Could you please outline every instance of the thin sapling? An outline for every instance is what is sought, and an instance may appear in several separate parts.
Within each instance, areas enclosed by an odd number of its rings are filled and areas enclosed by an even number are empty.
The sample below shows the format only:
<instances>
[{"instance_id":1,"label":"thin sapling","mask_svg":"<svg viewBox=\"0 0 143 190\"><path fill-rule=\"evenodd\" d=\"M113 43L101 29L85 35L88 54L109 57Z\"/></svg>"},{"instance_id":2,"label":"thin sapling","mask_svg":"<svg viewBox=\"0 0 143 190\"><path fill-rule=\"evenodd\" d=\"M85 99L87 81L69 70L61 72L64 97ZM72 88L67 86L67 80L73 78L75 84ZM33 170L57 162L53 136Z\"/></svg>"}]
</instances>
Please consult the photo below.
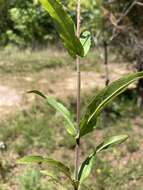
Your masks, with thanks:
<instances>
[{"instance_id":1,"label":"thin sapling","mask_svg":"<svg viewBox=\"0 0 143 190\"><path fill-rule=\"evenodd\" d=\"M70 112L64 105L57 101L53 98L45 95L41 92L37 90L33 90L29 92L38 95L43 98L48 105L54 109L59 112L64 119L66 124L64 126L68 134L72 136L75 141L76 146L75 155L75 170L73 171L67 166L61 162L48 157L38 156L27 156L17 161L18 163L23 164L46 164L54 169L58 169L58 173L63 173L70 182L74 190L79 190L82 184L89 175L93 166L95 159L96 155L102 151L121 143L125 141L129 137L126 135L117 135L105 140L95 147L92 153L80 164L80 142L84 137L86 135L92 132L96 127L97 121L102 111L108 103L112 101L116 97L120 94L133 82L143 77L143 72L140 72L128 75L110 84L99 92L96 96L92 97L90 102L86 107L83 115L80 114L80 93L81 91L80 86L81 82L80 73L80 57L85 57L90 49L91 43L91 35L89 31L84 31L80 33L80 0L78 0L77 5L77 30L72 19L66 12L59 0L39 0L44 8L52 18L56 28L62 41L70 56L71 56L76 60L77 70L77 122L75 122ZM56 173L51 175L49 171L42 171L44 174L57 179Z\"/></svg>"}]
</instances>

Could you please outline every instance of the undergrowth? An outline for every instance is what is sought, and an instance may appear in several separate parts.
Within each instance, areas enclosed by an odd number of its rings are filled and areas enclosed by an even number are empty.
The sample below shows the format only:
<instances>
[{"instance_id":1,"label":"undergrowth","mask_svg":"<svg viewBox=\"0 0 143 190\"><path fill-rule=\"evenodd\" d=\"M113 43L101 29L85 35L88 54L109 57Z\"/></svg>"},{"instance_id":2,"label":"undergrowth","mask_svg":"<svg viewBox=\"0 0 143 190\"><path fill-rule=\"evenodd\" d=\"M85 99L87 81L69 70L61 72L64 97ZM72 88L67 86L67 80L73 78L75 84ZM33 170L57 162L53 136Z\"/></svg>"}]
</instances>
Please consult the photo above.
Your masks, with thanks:
<instances>
[{"instance_id":1,"label":"undergrowth","mask_svg":"<svg viewBox=\"0 0 143 190\"><path fill-rule=\"evenodd\" d=\"M130 137L131 137L126 144L121 146L124 148L110 150L109 152L100 155L100 159L97 157L96 163L92 172L92 176L97 176L91 178L86 181L86 188L83 184L82 190L90 188L90 190L94 190L96 188L100 190L114 190L112 189L121 190L129 190L132 186L136 190L141 190L139 184L142 185L143 169L143 164L141 161L141 156L137 155L142 153L140 145L143 136L142 133L143 128L140 110L136 105L136 101L131 101L131 98L136 99L136 92L131 90L130 95L125 93L116 99L113 103L109 105L109 118L103 118L107 119L106 126L102 126L102 116L99 120L98 129L95 133L92 134L92 138L86 137L87 143L88 144L82 143L82 157L85 156L83 153L85 149L88 149L88 153L95 146L95 134L96 132L96 139L113 134L113 135L119 132L127 131ZM1 183L0 190L7 190L10 184L15 184L15 178L11 174L14 167L17 173L19 173L18 168L12 164L16 158L20 157L28 153L41 153L44 155L48 154L57 155L59 147L61 148L60 158L66 162L73 153L73 150L75 145L73 141L69 140L69 136L62 130L62 125L64 122L57 113L50 109L46 109L42 102L37 104L19 114L14 118L0 124L0 139L5 145L5 149L0 149L0 163L1 167L0 174ZM19 186L19 190L35 190L30 187L31 184L35 183L37 190L45 190L45 183L48 190L55 188L50 183L49 187L44 177L39 175L34 169L29 169L21 174ZM74 112L75 106L75 99L70 97L69 96L68 102L64 103ZM83 108L88 100L88 96L84 96L84 102L81 103ZM140 118L136 125L135 118ZM42 186L38 183L41 179ZM3 162L3 156L7 157ZM63 134L62 137L57 134Z\"/></svg>"}]
</instances>

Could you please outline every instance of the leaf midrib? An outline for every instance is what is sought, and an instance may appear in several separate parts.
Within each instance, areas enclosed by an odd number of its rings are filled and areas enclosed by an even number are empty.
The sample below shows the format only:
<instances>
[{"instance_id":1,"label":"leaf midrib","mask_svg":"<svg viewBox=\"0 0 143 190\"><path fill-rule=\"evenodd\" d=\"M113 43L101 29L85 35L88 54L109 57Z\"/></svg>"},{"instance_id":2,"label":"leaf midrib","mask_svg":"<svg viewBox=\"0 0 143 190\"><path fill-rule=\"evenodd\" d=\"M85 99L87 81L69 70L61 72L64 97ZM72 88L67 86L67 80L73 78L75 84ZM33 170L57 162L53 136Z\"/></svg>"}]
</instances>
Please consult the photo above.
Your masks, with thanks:
<instances>
[{"instance_id":1,"label":"leaf midrib","mask_svg":"<svg viewBox=\"0 0 143 190\"><path fill-rule=\"evenodd\" d=\"M91 118L89 118L87 123L91 122L90 121L94 116L95 114L96 116L96 112L97 114L99 110L100 112L100 109L102 106L103 105L117 93L119 92L131 83L135 81L136 79L137 81L137 78L141 78L143 77L138 77L135 79L131 80L130 82L124 85L118 89L118 90L113 93L112 94L112 95L107 98L103 101L101 101L103 102L99 104L99 105L94 112L90 117Z\"/></svg>"},{"instance_id":2,"label":"leaf midrib","mask_svg":"<svg viewBox=\"0 0 143 190\"><path fill-rule=\"evenodd\" d=\"M53 12L54 10L54 15L58 16L60 19L61 20L58 19L58 21L64 30L64 31L68 37L69 39L70 37L71 33L74 38L75 36L75 34L73 32L75 31L74 28L74 24L71 18L71 16L70 18L67 14L67 16L71 22L73 26L70 27L72 27L72 34L71 31L69 28L68 26L67 28L66 22L61 22L62 19L63 21L63 19L59 13L59 11L57 12L55 7L56 7L58 6L54 6L55 4L57 5L62 7L63 10L63 8L61 4L60 5L57 1L53 2L56 3L53 5L52 6L53 3L51 3L51 0L47 0L49 1L47 2L44 1L44 4L50 4L50 6L52 10ZM57 20L56 18L53 19ZM63 12L65 12L64 9ZM50 15L53 17L51 14ZM68 22L69 24L69 21Z\"/></svg>"}]
</instances>

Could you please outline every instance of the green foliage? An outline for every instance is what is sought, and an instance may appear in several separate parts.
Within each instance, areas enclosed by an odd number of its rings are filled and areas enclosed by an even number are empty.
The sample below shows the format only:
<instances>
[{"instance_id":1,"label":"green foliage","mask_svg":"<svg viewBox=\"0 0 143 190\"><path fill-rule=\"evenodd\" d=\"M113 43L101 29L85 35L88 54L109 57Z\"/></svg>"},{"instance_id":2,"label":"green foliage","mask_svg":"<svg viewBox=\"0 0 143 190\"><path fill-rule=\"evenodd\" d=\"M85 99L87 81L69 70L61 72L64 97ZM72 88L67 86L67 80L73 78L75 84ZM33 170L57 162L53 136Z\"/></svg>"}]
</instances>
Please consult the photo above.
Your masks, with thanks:
<instances>
[{"instance_id":1,"label":"green foliage","mask_svg":"<svg viewBox=\"0 0 143 190\"><path fill-rule=\"evenodd\" d=\"M1 43L2 41L1 45L6 45L10 43L22 47L27 47L29 46L33 48L36 48L38 44L43 45L47 44L48 40L49 41L53 42L54 39L52 35L56 33L53 30L54 27L51 23L51 21L45 12L40 8L38 4L33 3L33 1L29 0L22 2L24 1L18 0L13 0L11 1L5 1L3 2L3 6L1 6L0 13L1 18L0 25L1 36L0 37ZM47 31L47 25L49 29Z\"/></svg>"},{"instance_id":2,"label":"green foliage","mask_svg":"<svg viewBox=\"0 0 143 190\"><path fill-rule=\"evenodd\" d=\"M70 181L73 186L75 186L75 184L72 178L70 171L70 169L62 163L58 161L48 158L46 158L39 156L28 156L26 157L25 157L17 161L17 163L22 164L34 164L36 163L42 165L40 164L45 164L58 169L58 172L61 172L65 174L65 175Z\"/></svg>"},{"instance_id":3,"label":"green foliage","mask_svg":"<svg viewBox=\"0 0 143 190\"><path fill-rule=\"evenodd\" d=\"M81 137L92 131L96 127L97 119L99 115L105 106L110 102L124 91L125 91L126 87L135 81L143 77L143 72L139 72L134 74L130 74L127 76L123 77L120 79L116 81L115 81L105 88L99 92L96 96L92 98L92 100L88 106L87 107L84 115L81 119L80 132L80 137ZM55 101L55 100L44 95L41 92L37 91L31 91L31 93L35 93L41 96L45 99L46 99L49 105L60 112L68 124L69 125L65 125L66 129L70 135L77 137L76 133L76 129L75 129L73 120L69 111L60 103Z\"/></svg>"},{"instance_id":4,"label":"green foliage","mask_svg":"<svg viewBox=\"0 0 143 190\"><path fill-rule=\"evenodd\" d=\"M88 117L91 118L95 115L97 117L104 106L108 103L114 98L124 91L127 86L136 80L142 77L143 77L143 72L138 72L140 73L131 74L116 81L112 83L107 87L99 92L96 97L92 100L91 104L90 104L92 109L92 113L89 114ZM78 182L77 185L81 183L87 178L90 173L93 166L94 160L97 153L103 150L111 147L117 144L119 144L125 141L128 137L127 135L122 135L118 136L115 136L104 141L99 145L96 147L94 153L89 156L83 163L79 172ZM40 92L38 91L32 91L29 93L35 93L41 96L46 100L47 100L49 105L53 107L57 110L61 112L65 119L67 120L67 115L68 117L68 123L69 121L69 111L62 105L56 101L50 98L51 99L48 98ZM42 163L49 162L57 166L57 162L58 163L60 162L54 161L52 163L51 159L45 159L42 157L25 157L18 162L21 163L29 163L27 162L34 163ZM77 184L73 182L72 177L69 172L66 176L70 178L74 185L76 185ZM61 162L61 166L58 165L59 169L63 171L63 166ZM80 132L81 137L87 133L81 133L81 131ZM92 128L94 128L95 124L96 123L93 123ZM67 131L70 129L71 131L70 127ZM89 107L90 106L86 107L89 108ZM71 132L70 133L73 135ZM65 169L64 172L65 174Z\"/></svg>"},{"instance_id":5,"label":"green foliage","mask_svg":"<svg viewBox=\"0 0 143 190\"><path fill-rule=\"evenodd\" d=\"M0 5L0 17L1 15L0 25L1 37L0 35L1 45L7 45L10 43L22 47L28 47L37 48L39 44L41 46L40 47L50 42L57 42L57 35L54 29L54 24L53 26L52 20L47 14L46 10L41 9L37 0L36 1L28 0L24 2L20 0L4 1L2 0ZM71 18L71 17L66 14L68 20L67 20L70 25L70 27L66 25L66 28L64 27L64 31L60 31L60 35L65 46L67 46L71 54L76 54L76 53L83 56L83 49L79 41L75 35L75 26ZM71 3L72 5L72 0L68 0L66 3L65 1L62 3L69 5L70 8L69 12L72 17L73 19L74 17L72 11L72 6L70 6ZM69 38L71 41L71 37L73 39L72 43L69 44ZM66 12L63 8L62 14ZM62 32L66 33L66 37L64 34L64 37ZM59 27L56 23L56 28ZM77 45L74 48L73 44ZM62 18L66 18L63 15L62 16ZM83 5L87 3L83 2ZM65 30L65 28L68 32L68 34ZM53 6L53 2L52 0L52 4ZM73 31L72 33L71 35L71 31ZM57 2L59 5L58 1ZM49 8L48 11L49 13ZM83 30L85 29L84 27Z\"/></svg>"},{"instance_id":6,"label":"green foliage","mask_svg":"<svg viewBox=\"0 0 143 190\"><path fill-rule=\"evenodd\" d=\"M91 168L92 170L95 159L96 156L92 154L93 155L91 155L88 157L86 159L82 164L79 171L78 176L79 185L80 183L81 185L90 174L91 172Z\"/></svg>"},{"instance_id":7,"label":"green foliage","mask_svg":"<svg viewBox=\"0 0 143 190\"><path fill-rule=\"evenodd\" d=\"M83 47L84 51L84 55L85 57L88 53L90 49L91 45L91 33L88 31L86 31L82 33L80 37L80 41Z\"/></svg>"},{"instance_id":8,"label":"green foliage","mask_svg":"<svg viewBox=\"0 0 143 190\"><path fill-rule=\"evenodd\" d=\"M27 10L18 8L11 8L9 12L12 23L13 21L14 26L14 30L21 34L21 37L18 36L14 31L10 29L6 32L10 41L11 42L16 43L18 45L24 46L26 41L28 44L28 41L35 40L34 30L37 30L37 36L39 35L38 32L38 26L36 26L37 13L36 9L33 9L33 7L29 6Z\"/></svg>"},{"instance_id":9,"label":"green foliage","mask_svg":"<svg viewBox=\"0 0 143 190\"><path fill-rule=\"evenodd\" d=\"M125 144L106 151L101 152L96 158L89 178L86 179L80 189L83 190L91 190L107 188L107 190L128 190L132 187L125 184L131 184L134 180L134 184L133 186L135 190L139 190L143 183L142 178L143 165L142 160L141 146L143 134L142 123L143 114L141 110L136 111L137 107L135 102L132 102L133 99L126 101L129 98L124 94L114 101L122 111L124 114L113 121L111 117L108 122L105 122L105 127L101 129L97 129L94 134L87 135L84 139L86 143L84 143L80 150L84 153L83 160L88 154L92 153L92 150L96 144L95 140L103 137L126 133L129 134L130 138ZM17 165L14 169L17 171L15 175L10 174L13 172L12 168L15 164L14 157L20 157L28 155L32 150L33 154L46 155L55 159L58 154L59 160L65 161L67 165L73 166L71 159L75 142L71 148L67 147L69 137L62 128L63 124L60 119L60 115L55 113L52 109L47 109L46 105L44 105L41 99L37 97L33 107L33 108L26 109L25 112L21 112L16 116L9 118L4 122L0 122L0 141L7 136L4 141L6 142L8 149L2 157L2 152L0 152L2 161L5 156L8 161L9 165L5 167L5 171L6 181L1 180L0 190L12 189L11 184L13 184L20 179L14 176L24 176L25 167ZM45 190L60 190L63 188L58 186L58 184L49 177L44 174L41 179L37 179L37 185L41 184L41 188ZM19 154L16 149L17 143L26 147L22 148L23 154ZM59 176L59 181L65 185L65 189L72 189L71 186L67 188L67 182L69 185L69 181L62 181L63 177ZM65 105L71 105L67 107L72 111L75 106L70 104L70 101L65 100ZM43 167L42 170L46 170L47 173L52 173L57 174L58 172L54 172ZM91 96L98 92L98 89L89 92ZM89 95L82 96L83 101L89 99ZM138 150L128 146L139 146ZM21 190L22 188L16 184L16 187ZM61 139L67 141L61 144ZM28 134L31 141L29 142L27 138ZM132 145L132 141L135 141L136 145ZM29 169L29 177L31 174L31 170ZM11 150L14 154L9 154ZM31 168L36 168L32 164ZM130 153L132 150L137 152ZM28 181L32 180L30 176ZM127 163L123 162L127 159ZM30 164L26 168L30 168ZM19 126L19 131L16 130ZM50 138L53 138L52 142ZM71 162L68 165L67 162Z\"/></svg>"},{"instance_id":10,"label":"green foliage","mask_svg":"<svg viewBox=\"0 0 143 190\"><path fill-rule=\"evenodd\" d=\"M103 109L107 104L108 103L124 91L127 87L129 85L135 81L143 77L143 72L137 72L139 73L131 74L130 74L116 81L115 81L105 88L99 92L96 96L92 98L92 100L88 106L87 107L84 115L82 119L81 118L80 131L80 136L83 136L90 132L95 128L97 121L97 119L99 115Z\"/></svg>"},{"instance_id":11,"label":"green foliage","mask_svg":"<svg viewBox=\"0 0 143 190\"><path fill-rule=\"evenodd\" d=\"M22 164L28 164L35 163L42 164L46 164L59 169L59 172L63 172L69 179L70 177L70 169L66 166L60 162L57 161L49 158L44 158L40 156L28 156L26 157L25 157L17 161L17 163Z\"/></svg>"},{"instance_id":12,"label":"green foliage","mask_svg":"<svg viewBox=\"0 0 143 190\"><path fill-rule=\"evenodd\" d=\"M96 153L100 152L104 150L112 147L118 144L120 144L126 140L127 140L128 136L126 135L118 135L120 136L115 136L108 139L104 141L96 147Z\"/></svg>"},{"instance_id":13,"label":"green foliage","mask_svg":"<svg viewBox=\"0 0 143 190\"><path fill-rule=\"evenodd\" d=\"M79 40L76 36L75 26L72 20L69 16L65 11L62 6L59 2L60 1L54 0L40 0L41 3L48 13L49 13L53 20L56 26L56 28L61 38L66 49L68 50L69 54L75 58L77 54L78 55L82 57L83 57L84 53L83 52L83 48Z\"/></svg>"},{"instance_id":14,"label":"green foliage","mask_svg":"<svg viewBox=\"0 0 143 190\"><path fill-rule=\"evenodd\" d=\"M102 142L101 144L97 145L97 146L93 154L92 154L83 162L79 171L78 179L80 184L84 182L84 180L88 177L91 172L91 170L93 167L94 161L96 157L96 154L103 150L107 149L114 146L118 144L120 144L126 140L127 140L128 136L126 135L121 135L119 136L115 136L108 139Z\"/></svg>"},{"instance_id":15,"label":"green foliage","mask_svg":"<svg viewBox=\"0 0 143 190\"><path fill-rule=\"evenodd\" d=\"M40 92L36 90L29 92L34 93L40 96L45 99L48 104L57 111L61 113L66 122L65 128L69 134L75 137L75 142L79 147L80 138L92 131L96 126L98 117L105 106L124 91L127 87L129 85L135 81L143 77L143 72L139 72L137 73L128 75L112 83L99 92L96 96L92 98L91 102L88 105L82 118L81 118L78 134L76 132L76 128L73 120L70 113L67 108L60 103L54 99L46 96ZM91 36L89 32L84 32L81 36L81 40L77 38L76 33L75 25L71 18L65 11L61 3L57 0L40 0L41 3L50 15L54 22L59 35L63 42L65 47L71 56L75 58L78 56L84 57L88 52L90 48L91 44ZM76 175L73 179L73 177L70 168L63 163L53 159L49 158L45 158L41 156L28 156L23 158L18 161L18 163L25 164L33 163L36 164L45 164L49 165L53 168L57 168L61 172L65 174L70 181L73 186L74 190L79 190L80 184L84 182L84 180L88 177L91 172L96 155L100 152L123 142L128 139L128 135L117 135L119 136L114 136L102 142L101 144L97 145L90 156L88 156L82 164L78 173L78 179ZM48 170L46 175L50 175ZM101 5L100 1L97 2Z\"/></svg>"},{"instance_id":16,"label":"green foliage","mask_svg":"<svg viewBox=\"0 0 143 190\"><path fill-rule=\"evenodd\" d=\"M50 42L57 42L58 39L54 27L52 20L47 14L45 10L41 9L40 5L38 0L27 0L23 2L22 0L14 0L8 1L0 0L0 14L1 18L0 23L0 30L1 34L0 38L2 46L11 43L17 45L21 47L25 47L29 46L35 48L39 45L41 46L45 45ZM86 30L90 28L92 35L96 36L99 41L107 40L112 34L112 29L115 28L116 17L120 16L124 9L124 7L128 7L133 1L129 2L126 0L121 3L116 2L114 3L109 3L105 1L101 0L97 1L88 0L81 0L81 23L82 31ZM136 5L135 7L128 16L125 22L124 26L128 27L127 26L126 22L131 23L133 31L135 27L140 32L142 32L142 27L140 27L142 22L141 9L139 10ZM62 3L68 8L68 12L75 21L76 14L75 16L75 10L76 0L63 0ZM116 28L120 33L121 33L121 29ZM111 23L111 20L115 20L115 23ZM67 44L67 40L65 45L69 46L72 44ZM127 36L131 38L131 34ZM65 38L61 37L65 42ZM135 19L139 17L141 19ZM73 51L74 49L73 45L72 47ZM127 33L128 35L128 28ZM64 9L67 10L67 8Z\"/></svg>"},{"instance_id":17,"label":"green foliage","mask_svg":"<svg viewBox=\"0 0 143 190\"><path fill-rule=\"evenodd\" d=\"M50 97L45 96L45 95L40 92L35 90L36 91L31 91L28 93L33 93L37 94L45 99L48 104L49 105L56 110L62 115L65 120L67 124L65 126L66 129L69 134L73 136L76 136L76 130L74 124L73 119L69 111L65 106L58 102L54 99Z\"/></svg>"}]
</instances>

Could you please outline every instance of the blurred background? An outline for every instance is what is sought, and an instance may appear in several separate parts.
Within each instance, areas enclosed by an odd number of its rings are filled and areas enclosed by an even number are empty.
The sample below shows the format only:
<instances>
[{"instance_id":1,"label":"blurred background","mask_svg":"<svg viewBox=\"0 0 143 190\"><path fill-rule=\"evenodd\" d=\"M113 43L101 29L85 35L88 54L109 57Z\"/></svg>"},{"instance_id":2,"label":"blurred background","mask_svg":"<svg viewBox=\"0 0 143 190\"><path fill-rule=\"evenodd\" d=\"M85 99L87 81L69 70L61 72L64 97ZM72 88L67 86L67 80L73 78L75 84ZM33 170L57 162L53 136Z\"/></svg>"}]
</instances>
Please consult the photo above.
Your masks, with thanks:
<instances>
[{"instance_id":1,"label":"blurred background","mask_svg":"<svg viewBox=\"0 0 143 190\"><path fill-rule=\"evenodd\" d=\"M74 167L74 151L75 145L73 139L67 135L63 127L64 123L59 114L52 109L46 106L41 99L32 95L27 95L26 92L30 90L36 89L40 90L46 94L54 97L65 105L71 110L74 117L76 117L76 80L75 63L73 59L65 52L51 19L47 13L41 7L37 0L0 0L0 190L62 190L62 187L52 182L50 178L46 178L39 173L39 168L18 166L15 161L25 155L38 154L58 159ZM142 0L138 1L128 0L81 0L81 31L87 29L91 31L92 37L92 48L88 56L83 61L81 58L82 82L82 99L81 104L82 112L84 107L89 101L91 96L96 94L98 90L104 87L114 80L119 78L125 74L143 70L143 4ZM99 120L98 126L94 133L87 135L82 143L81 160L85 158L102 138L117 134L127 133L130 137L125 144L106 152L101 153L97 158L92 174L85 182L83 186L83 190L133 190L143 190L143 110L143 79L129 87L129 88L111 104L106 109ZM65 9L76 23L76 0L62 0ZM61 183L68 185L64 178L61 176ZM70 190L72 187L66 187Z\"/></svg>"}]
</instances>

